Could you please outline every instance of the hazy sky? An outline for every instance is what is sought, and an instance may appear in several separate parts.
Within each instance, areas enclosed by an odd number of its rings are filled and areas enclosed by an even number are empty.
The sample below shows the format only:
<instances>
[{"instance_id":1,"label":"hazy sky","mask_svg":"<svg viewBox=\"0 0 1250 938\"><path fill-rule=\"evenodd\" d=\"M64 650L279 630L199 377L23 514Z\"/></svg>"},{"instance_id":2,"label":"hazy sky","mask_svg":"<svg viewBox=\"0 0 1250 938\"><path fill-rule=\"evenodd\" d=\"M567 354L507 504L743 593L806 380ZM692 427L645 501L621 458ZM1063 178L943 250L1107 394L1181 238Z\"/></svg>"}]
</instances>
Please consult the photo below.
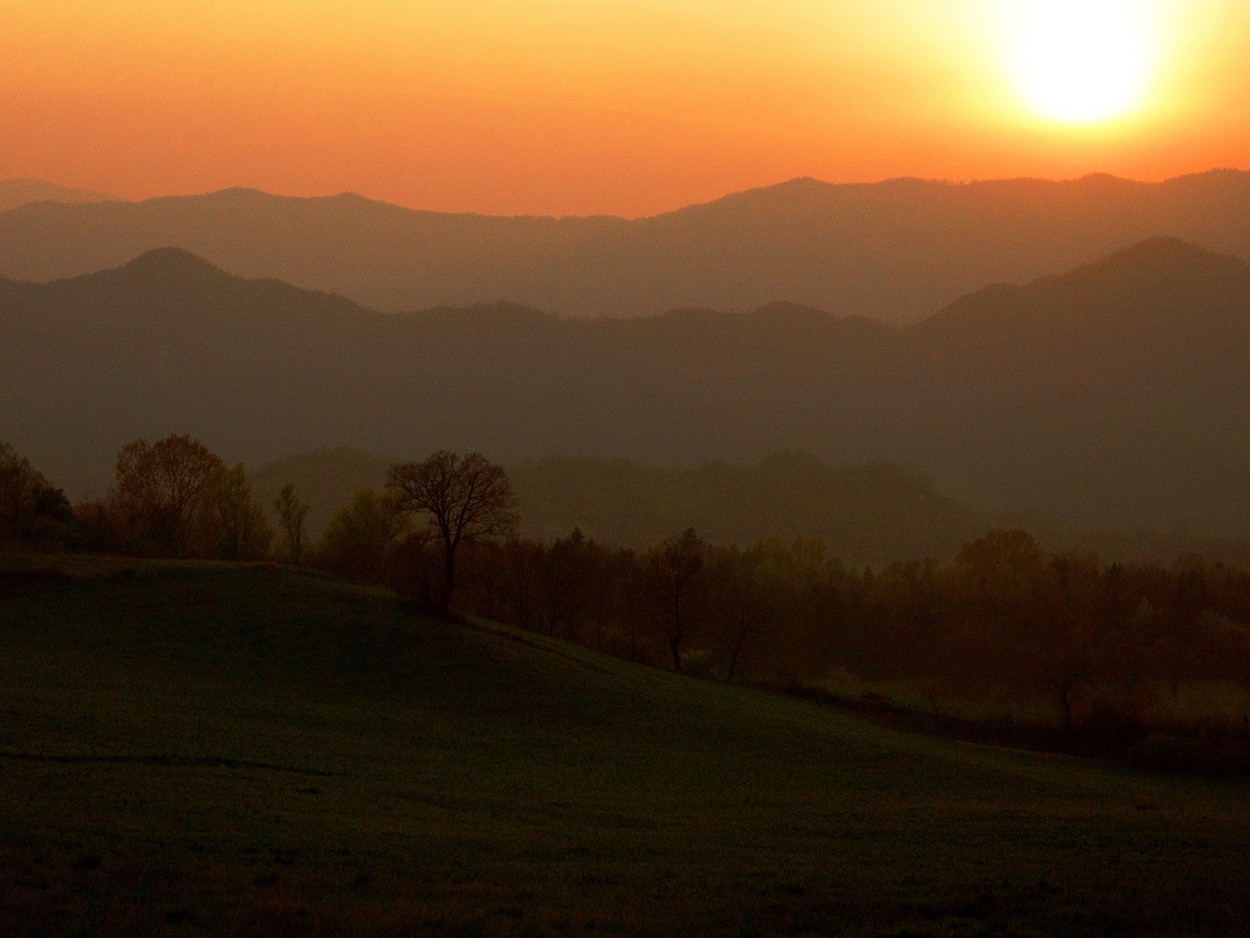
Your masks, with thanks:
<instances>
[{"instance_id":1,"label":"hazy sky","mask_svg":"<svg viewBox=\"0 0 1250 938\"><path fill-rule=\"evenodd\" d=\"M0 21L0 178L37 177L134 198L246 185L295 196L350 191L419 208L497 213L645 215L806 174L832 182L871 181L901 175L963 179L1023 176L1070 177L1098 170L1148 181L1219 166L1250 167L1250 4L1242 0L474 0L210 0L196 5L157 0L3 0Z\"/></svg>"}]
</instances>

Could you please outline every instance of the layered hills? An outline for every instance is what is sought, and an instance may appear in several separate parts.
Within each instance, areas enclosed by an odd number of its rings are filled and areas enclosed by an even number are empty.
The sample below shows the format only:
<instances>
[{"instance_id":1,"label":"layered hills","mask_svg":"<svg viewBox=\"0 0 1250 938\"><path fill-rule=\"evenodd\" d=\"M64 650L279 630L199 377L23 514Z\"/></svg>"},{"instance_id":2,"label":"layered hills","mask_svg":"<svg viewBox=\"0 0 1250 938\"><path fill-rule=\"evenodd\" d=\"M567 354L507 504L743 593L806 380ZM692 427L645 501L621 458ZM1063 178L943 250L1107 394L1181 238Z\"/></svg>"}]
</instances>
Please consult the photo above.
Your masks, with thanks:
<instances>
[{"instance_id":1,"label":"layered hills","mask_svg":"<svg viewBox=\"0 0 1250 938\"><path fill-rule=\"evenodd\" d=\"M1088 262L1151 236L1175 236L1211 250L1250 257L1250 173L1222 170L1147 185L1102 175L1061 182L1021 179L960 184L907 179L860 185L835 185L804 178L645 219L510 217L414 211L349 195L304 199L234 189L203 195L77 205L43 201L0 212L0 275L22 280L48 281L119 266L152 247L178 246L245 277L272 276L303 287L340 293L364 305L388 312L509 300L568 316L639 316L670 308L696 306L744 312L780 298L843 315L862 315L895 323L916 321L963 295L994 282L1024 282Z\"/></svg>"},{"instance_id":2,"label":"layered hills","mask_svg":"<svg viewBox=\"0 0 1250 938\"><path fill-rule=\"evenodd\" d=\"M523 306L500 304L392 315L369 311L343 298L269 280L243 280L177 248L152 251L117 269L45 284L0 282L0 433L49 475L74 490L107 484L113 452L130 439L188 431L226 457L258 466L287 454L341 445L412 459L441 447L479 451L510 465L562 454L688 466L715 460L755 460L778 450L802 450L837 465L883 460L919 468L943 491L989 509L1033 510L1090 525L1164 525L1182 522L1233 535L1250 531L1250 500L1241 498L1250 460L1250 263L1172 239L1152 239L1071 272L970 294L920 324L902 328L790 304L772 304L743 315L688 308L639 319L567 320Z\"/></svg>"}]
</instances>

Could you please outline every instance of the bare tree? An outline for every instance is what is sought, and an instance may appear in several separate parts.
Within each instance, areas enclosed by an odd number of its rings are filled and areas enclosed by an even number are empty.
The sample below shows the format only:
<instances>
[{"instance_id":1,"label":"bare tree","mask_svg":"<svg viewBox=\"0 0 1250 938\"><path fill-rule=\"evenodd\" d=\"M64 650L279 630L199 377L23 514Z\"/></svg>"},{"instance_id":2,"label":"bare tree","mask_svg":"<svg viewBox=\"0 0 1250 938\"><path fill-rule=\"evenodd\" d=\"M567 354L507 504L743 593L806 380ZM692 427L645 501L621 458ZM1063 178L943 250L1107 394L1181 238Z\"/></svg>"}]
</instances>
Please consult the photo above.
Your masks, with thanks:
<instances>
[{"instance_id":1,"label":"bare tree","mask_svg":"<svg viewBox=\"0 0 1250 938\"><path fill-rule=\"evenodd\" d=\"M748 646L754 644L758 637L768 634L770 621L778 602L777 589L770 589L760 562L760 552L744 552L735 547L713 554L707 569L710 582L711 610L717 639L722 646L726 657L725 681L732 682L741 665Z\"/></svg>"},{"instance_id":2,"label":"bare tree","mask_svg":"<svg viewBox=\"0 0 1250 938\"><path fill-rule=\"evenodd\" d=\"M396 465L389 471L387 487L396 493L400 509L428 516L428 522L441 542L443 554L443 575L440 594L434 598L435 606L445 611L452 601L456 579L456 554L461 545L479 540L504 536L515 528L518 518L514 511L517 501L504 470L476 453L460 457L454 452L444 450L434 453L422 462Z\"/></svg>"},{"instance_id":3,"label":"bare tree","mask_svg":"<svg viewBox=\"0 0 1250 938\"><path fill-rule=\"evenodd\" d=\"M693 529L687 529L680 537L669 539L649 551L646 557L646 582L658 630L667 642L674 670L679 672L683 670L683 648L698 621L698 607L701 596L702 577L706 546Z\"/></svg>"}]
</instances>

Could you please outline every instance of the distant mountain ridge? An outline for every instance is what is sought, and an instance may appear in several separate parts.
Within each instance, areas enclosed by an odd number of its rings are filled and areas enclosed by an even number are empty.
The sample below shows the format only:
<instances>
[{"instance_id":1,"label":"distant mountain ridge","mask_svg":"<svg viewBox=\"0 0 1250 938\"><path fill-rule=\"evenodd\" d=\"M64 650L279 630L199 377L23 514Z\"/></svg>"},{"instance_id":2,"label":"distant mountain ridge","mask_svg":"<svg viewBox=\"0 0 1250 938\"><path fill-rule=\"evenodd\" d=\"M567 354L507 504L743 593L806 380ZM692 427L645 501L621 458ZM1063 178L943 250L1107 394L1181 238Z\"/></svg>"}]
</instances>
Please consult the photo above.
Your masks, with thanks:
<instances>
[{"instance_id":1,"label":"distant mountain ridge","mask_svg":"<svg viewBox=\"0 0 1250 938\"><path fill-rule=\"evenodd\" d=\"M0 181L0 212L5 212L30 203L45 201L68 203L100 202L112 200L112 196L86 189L65 187L55 183L39 179L11 179Z\"/></svg>"},{"instance_id":2,"label":"distant mountain ridge","mask_svg":"<svg viewBox=\"0 0 1250 938\"><path fill-rule=\"evenodd\" d=\"M900 179L873 184L835 184L802 178L643 219L510 217L414 211L348 194L319 198L286 198L240 188L204 195L88 205L29 204L0 213L0 275L19 280L49 281L121 265L147 249L179 245L242 277L268 277L349 297L359 304L390 312L508 300L568 317L643 316L682 306L747 311L781 298L797 304L897 323L915 321L990 282L1024 283L1059 270L1068 270L1152 236L1177 237L1214 251L1250 258L1250 172L1217 170L1149 185L1098 174L1060 183L1026 179L963 183Z\"/></svg>"},{"instance_id":3,"label":"distant mountain ridge","mask_svg":"<svg viewBox=\"0 0 1250 938\"><path fill-rule=\"evenodd\" d=\"M744 316L691 308L640 319L568 320L511 303L387 316L342 298L266 279L242 280L178 249L158 249L118 269L42 285L0 280L0 434L61 485L104 487L117 448L135 437L191 432L227 458L259 466L287 454L342 446L416 459L439 447L479 451L511 465L562 455L628 459L647 465L687 466L709 461L750 462L782 449L807 452L834 465L862 465L877 460L919 468L944 492L985 509L1030 510L1092 526L1140 527L1187 523L1232 536L1250 532L1250 500L1242 497L1250 469L1250 263L1172 239L1151 239L1068 273L970 294L922 323L904 328L777 302Z\"/></svg>"}]
</instances>

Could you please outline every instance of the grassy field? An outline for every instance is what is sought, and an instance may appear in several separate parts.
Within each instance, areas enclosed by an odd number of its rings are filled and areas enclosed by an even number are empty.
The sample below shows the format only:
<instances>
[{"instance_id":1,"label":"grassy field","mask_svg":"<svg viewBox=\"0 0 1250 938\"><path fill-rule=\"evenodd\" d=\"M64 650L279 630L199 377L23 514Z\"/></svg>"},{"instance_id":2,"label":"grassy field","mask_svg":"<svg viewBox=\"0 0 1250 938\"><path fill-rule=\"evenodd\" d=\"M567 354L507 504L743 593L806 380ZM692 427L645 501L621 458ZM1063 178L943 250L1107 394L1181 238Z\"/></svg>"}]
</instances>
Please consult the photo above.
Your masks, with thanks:
<instances>
[{"instance_id":1,"label":"grassy field","mask_svg":"<svg viewBox=\"0 0 1250 938\"><path fill-rule=\"evenodd\" d=\"M283 567L0 558L0 934L803 935L1250 934L1250 788L1245 783L1147 775L1102 765L910 736L799 701L647 669L491 624L459 625L412 617L389 595Z\"/></svg>"}]
</instances>

